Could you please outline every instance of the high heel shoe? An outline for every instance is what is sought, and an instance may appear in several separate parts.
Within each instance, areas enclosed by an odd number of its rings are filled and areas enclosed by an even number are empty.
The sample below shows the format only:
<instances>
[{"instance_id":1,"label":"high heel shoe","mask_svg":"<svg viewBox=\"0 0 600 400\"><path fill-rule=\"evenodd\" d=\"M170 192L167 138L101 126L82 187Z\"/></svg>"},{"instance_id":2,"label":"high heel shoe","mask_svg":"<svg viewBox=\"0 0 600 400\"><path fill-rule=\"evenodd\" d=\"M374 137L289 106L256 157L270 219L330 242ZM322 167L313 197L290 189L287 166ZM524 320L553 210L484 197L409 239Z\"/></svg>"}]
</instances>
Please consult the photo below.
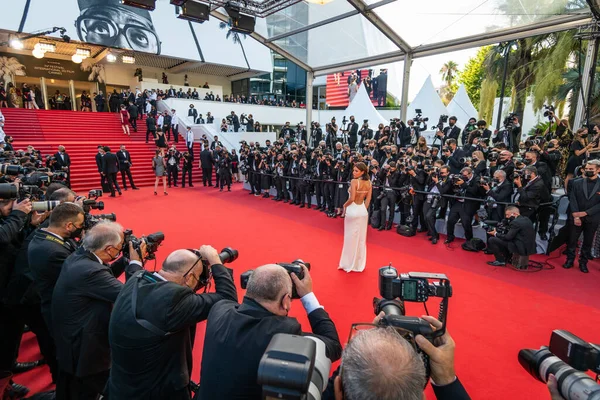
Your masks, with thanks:
<instances>
[{"instance_id":1,"label":"high heel shoe","mask_svg":"<svg viewBox=\"0 0 600 400\"><path fill-rule=\"evenodd\" d=\"M168 191L167 193L165 190L164 195L168 195Z\"/></svg>"},{"instance_id":2,"label":"high heel shoe","mask_svg":"<svg viewBox=\"0 0 600 400\"><path fill-rule=\"evenodd\" d=\"M155 190L154 195L157 195L157 192Z\"/></svg>"}]
</instances>

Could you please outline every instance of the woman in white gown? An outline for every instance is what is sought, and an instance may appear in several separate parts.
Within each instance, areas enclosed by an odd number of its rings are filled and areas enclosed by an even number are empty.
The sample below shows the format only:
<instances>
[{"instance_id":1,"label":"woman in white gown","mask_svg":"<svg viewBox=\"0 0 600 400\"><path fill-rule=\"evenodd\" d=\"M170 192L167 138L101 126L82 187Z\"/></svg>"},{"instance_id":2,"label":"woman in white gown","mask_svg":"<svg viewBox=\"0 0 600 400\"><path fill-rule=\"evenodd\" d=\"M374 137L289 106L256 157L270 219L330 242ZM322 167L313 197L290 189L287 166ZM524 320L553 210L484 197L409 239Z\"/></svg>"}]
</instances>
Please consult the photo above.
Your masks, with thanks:
<instances>
[{"instance_id":1,"label":"woman in white gown","mask_svg":"<svg viewBox=\"0 0 600 400\"><path fill-rule=\"evenodd\" d=\"M342 216L345 216L344 229L344 243L341 257L338 269L342 269L348 272L354 271L359 272L363 271L366 265L366 249L367 251L366 239L368 223L368 209L371 199L372 192L366 164L360 162L354 165L353 172L353 178L350 185L348 201L344 205L344 210Z\"/></svg>"}]
</instances>

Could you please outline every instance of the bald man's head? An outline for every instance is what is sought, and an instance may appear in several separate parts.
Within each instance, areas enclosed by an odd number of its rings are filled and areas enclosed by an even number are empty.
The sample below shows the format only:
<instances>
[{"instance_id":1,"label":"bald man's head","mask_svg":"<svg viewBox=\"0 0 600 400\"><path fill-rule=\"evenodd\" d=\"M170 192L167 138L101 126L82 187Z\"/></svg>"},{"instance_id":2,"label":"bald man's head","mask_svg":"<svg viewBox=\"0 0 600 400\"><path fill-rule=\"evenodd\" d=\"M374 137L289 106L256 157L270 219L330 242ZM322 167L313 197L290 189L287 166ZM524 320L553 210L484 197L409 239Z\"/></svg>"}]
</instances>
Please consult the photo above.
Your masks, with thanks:
<instances>
[{"instance_id":1,"label":"bald man's head","mask_svg":"<svg viewBox=\"0 0 600 400\"><path fill-rule=\"evenodd\" d=\"M279 301L286 293L291 295L292 291L292 281L286 269L276 264L268 264L255 269L248 282L246 296L260 302L268 302Z\"/></svg>"},{"instance_id":2,"label":"bald man's head","mask_svg":"<svg viewBox=\"0 0 600 400\"><path fill-rule=\"evenodd\" d=\"M184 274L189 271L192 266L199 259L195 254L188 250L181 249L173 252L165 259L162 266L162 270L174 274Z\"/></svg>"}]
</instances>

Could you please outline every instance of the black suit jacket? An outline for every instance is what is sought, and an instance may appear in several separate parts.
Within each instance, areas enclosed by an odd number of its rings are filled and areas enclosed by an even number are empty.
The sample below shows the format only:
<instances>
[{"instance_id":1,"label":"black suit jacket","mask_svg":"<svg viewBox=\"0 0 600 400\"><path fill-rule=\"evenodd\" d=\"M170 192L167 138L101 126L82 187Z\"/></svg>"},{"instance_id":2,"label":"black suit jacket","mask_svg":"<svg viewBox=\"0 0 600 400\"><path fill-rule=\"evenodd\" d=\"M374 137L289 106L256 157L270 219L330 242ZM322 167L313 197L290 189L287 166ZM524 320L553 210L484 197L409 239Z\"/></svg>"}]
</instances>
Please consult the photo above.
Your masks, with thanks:
<instances>
[{"instance_id":1,"label":"black suit jacket","mask_svg":"<svg viewBox=\"0 0 600 400\"><path fill-rule=\"evenodd\" d=\"M115 154L107 152L102 159L102 172L105 174L115 173L119 171L119 163L117 158Z\"/></svg>"},{"instance_id":2,"label":"black suit jacket","mask_svg":"<svg viewBox=\"0 0 600 400\"><path fill-rule=\"evenodd\" d=\"M534 211L538 208L541 203L547 200L549 196L548 191L543 181L539 176L533 182L518 189L519 197L518 202L521 213L527 216L531 216ZM525 207L529 211L523 212Z\"/></svg>"},{"instance_id":3,"label":"black suit jacket","mask_svg":"<svg viewBox=\"0 0 600 400\"><path fill-rule=\"evenodd\" d=\"M491 197L498 202L504 202L509 203L511 202L514 191L512 182L507 179L499 185L490 189L486 194ZM502 204L498 204L497 206L499 214L503 216L506 205Z\"/></svg>"},{"instance_id":4,"label":"black suit jacket","mask_svg":"<svg viewBox=\"0 0 600 400\"><path fill-rule=\"evenodd\" d=\"M357 139L358 131L358 123L354 122L348 126L348 135L354 139Z\"/></svg>"},{"instance_id":5,"label":"black suit jacket","mask_svg":"<svg viewBox=\"0 0 600 400\"><path fill-rule=\"evenodd\" d=\"M123 285L117 278L127 269L127 277L142 267L134 263L127 265L123 258L109 266L101 264L93 253L87 251L81 247L65 260L55 287L52 299L53 336L55 340L59 368L69 374L79 377L83 377L108 371L111 365L110 349L108 339L109 320L112 307Z\"/></svg>"},{"instance_id":6,"label":"black suit jacket","mask_svg":"<svg viewBox=\"0 0 600 400\"><path fill-rule=\"evenodd\" d=\"M37 230L28 247L28 261L34 285L41 299L41 311L49 329L51 329L51 304L53 291L61 271L64 262L76 249L76 244L69 240L61 240L55 236L42 230Z\"/></svg>"},{"instance_id":7,"label":"black suit jacket","mask_svg":"<svg viewBox=\"0 0 600 400\"><path fill-rule=\"evenodd\" d=\"M132 164L130 155L129 151L125 150L124 152L120 150L116 153L116 154L119 164L119 168L120 170L124 170L129 169Z\"/></svg>"},{"instance_id":8,"label":"black suit jacket","mask_svg":"<svg viewBox=\"0 0 600 400\"><path fill-rule=\"evenodd\" d=\"M582 222L596 222L600 220L600 179L596 179L594 185L590 185L590 180L586 178L572 180L572 186L569 190L570 211L569 218L572 219L571 213L578 212L586 212L588 215L582 218Z\"/></svg>"},{"instance_id":9,"label":"black suit jacket","mask_svg":"<svg viewBox=\"0 0 600 400\"><path fill-rule=\"evenodd\" d=\"M56 164L59 168L66 167L70 167L71 163L70 156L66 153L64 153L64 161L59 152L58 152L53 155L56 159Z\"/></svg>"},{"instance_id":10,"label":"black suit jacket","mask_svg":"<svg viewBox=\"0 0 600 400\"><path fill-rule=\"evenodd\" d=\"M257 375L259 362L271 339L276 333L302 334L301 326L295 318L276 316L261 306L258 302L245 297L241 305L235 302L224 300L218 303L212 308L208 318L202 360L200 389L199 396L201 400L214 399L260 399L262 390L257 383ZM327 357L334 361L340 358L342 349L335 326L324 309L319 308L309 314L308 318L314 335L325 343Z\"/></svg>"},{"instance_id":11,"label":"black suit jacket","mask_svg":"<svg viewBox=\"0 0 600 400\"><path fill-rule=\"evenodd\" d=\"M214 163L214 160L213 155L211 150L205 149L200 153L201 167L202 168L212 168Z\"/></svg>"},{"instance_id":12,"label":"black suit jacket","mask_svg":"<svg viewBox=\"0 0 600 400\"><path fill-rule=\"evenodd\" d=\"M497 238L508 242L509 251L522 255L529 255L536 254L536 245L535 241L536 235L532 221L528 218L520 215L511 222L509 224L509 230L506 234L496 233Z\"/></svg>"},{"instance_id":13,"label":"black suit jacket","mask_svg":"<svg viewBox=\"0 0 600 400\"><path fill-rule=\"evenodd\" d=\"M461 170L463 167L463 163L460 162L460 159L464 157L464 151L458 147L457 147L452 155L450 155L447 159L447 164L450 168L451 175L452 174L459 174Z\"/></svg>"},{"instance_id":14,"label":"black suit jacket","mask_svg":"<svg viewBox=\"0 0 600 400\"><path fill-rule=\"evenodd\" d=\"M190 288L166 281L147 272L137 272L124 286L117 298L111 316L109 328L109 339L112 355L112 367L108 384L109 398L114 399L131 399L135 398L156 399L166 399L173 398L173 393L188 387L193 365L192 347L197 323L206 320L210 310L217 302L225 299L237 302L237 293L230 271L222 265L212 265L212 272L217 293L195 294ZM134 289L137 291L136 316L138 320L146 320L159 330L152 331L144 327L134 319L132 306Z\"/></svg>"},{"instance_id":15,"label":"black suit jacket","mask_svg":"<svg viewBox=\"0 0 600 400\"><path fill-rule=\"evenodd\" d=\"M96 163L98 170L98 172L102 172L102 165L103 155L99 154L101 153L96 153L95 160L96 158Z\"/></svg>"}]
</instances>

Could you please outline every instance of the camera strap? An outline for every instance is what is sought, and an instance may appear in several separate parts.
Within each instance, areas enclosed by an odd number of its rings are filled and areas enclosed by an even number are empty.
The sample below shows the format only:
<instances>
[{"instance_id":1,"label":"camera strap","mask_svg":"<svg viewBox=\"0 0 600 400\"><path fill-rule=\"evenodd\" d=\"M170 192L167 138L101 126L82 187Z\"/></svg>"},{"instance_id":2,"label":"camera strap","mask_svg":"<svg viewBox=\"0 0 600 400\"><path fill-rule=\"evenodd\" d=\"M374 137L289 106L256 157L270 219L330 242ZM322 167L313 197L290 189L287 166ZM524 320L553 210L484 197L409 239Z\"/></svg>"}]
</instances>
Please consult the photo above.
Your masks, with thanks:
<instances>
[{"instance_id":1,"label":"camera strap","mask_svg":"<svg viewBox=\"0 0 600 400\"><path fill-rule=\"evenodd\" d=\"M42 233L44 241L45 240L50 241L58 244L62 246L66 249L71 253L77 250L77 246L70 240L62 240L60 239L56 236L48 232L42 231L39 232Z\"/></svg>"},{"instance_id":2,"label":"camera strap","mask_svg":"<svg viewBox=\"0 0 600 400\"><path fill-rule=\"evenodd\" d=\"M143 279L151 283L158 283L159 281L156 277L146 271L141 271L135 276L136 280L133 286L132 295L132 303L131 307L134 319L140 325L151 332L160 336L169 336L175 332L166 332L145 319L139 319L137 316L137 306L138 288L141 281Z\"/></svg>"}]
</instances>

